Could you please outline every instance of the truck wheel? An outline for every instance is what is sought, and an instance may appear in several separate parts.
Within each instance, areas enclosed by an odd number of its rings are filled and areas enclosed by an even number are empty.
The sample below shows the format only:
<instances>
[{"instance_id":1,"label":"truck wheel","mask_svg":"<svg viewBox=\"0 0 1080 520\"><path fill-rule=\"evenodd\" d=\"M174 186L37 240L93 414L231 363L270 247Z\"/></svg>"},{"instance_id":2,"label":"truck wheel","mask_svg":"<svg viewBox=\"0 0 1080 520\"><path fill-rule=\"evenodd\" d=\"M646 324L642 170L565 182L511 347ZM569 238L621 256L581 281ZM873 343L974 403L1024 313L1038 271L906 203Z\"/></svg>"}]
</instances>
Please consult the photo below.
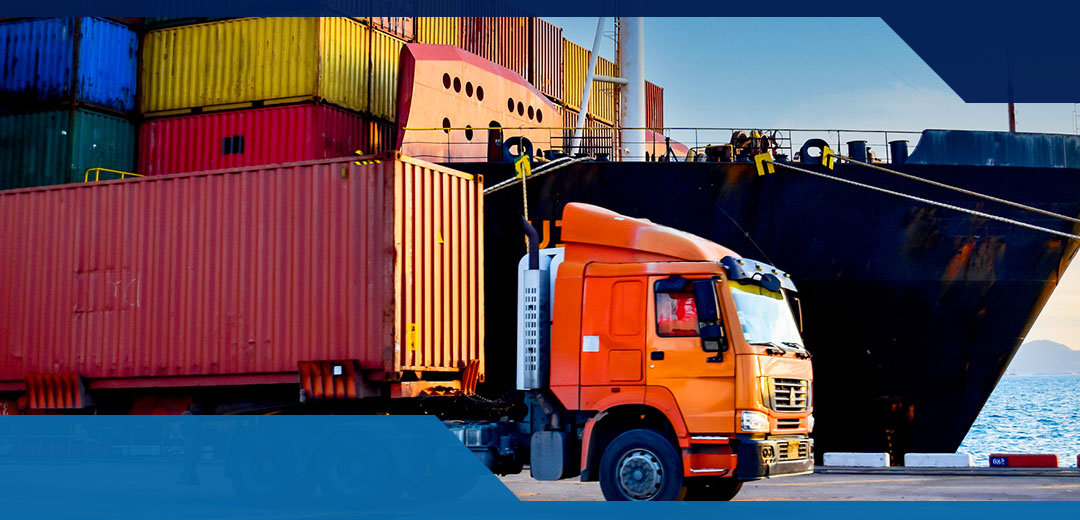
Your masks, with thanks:
<instances>
[{"instance_id":1,"label":"truck wheel","mask_svg":"<svg viewBox=\"0 0 1080 520\"><path fill-rule=\"evenodd\" d=\"M231 455L236 458L232 461L234 469L230 479L235 491L244 498L272 501L291 500L301 492L298 476L299 458L292 443L286 438L259 431L254 431L243 435L237 445L236 451Z\"/></svg>"},{"instance_id":2,"label":"truck wheel","mask_svg":"<svg viewBox=\"0 0 1080 520\"><path fill-rule=\"evenodd\" d=\"M682 489L682 464L678 453L672 443L656 431L649 429L635 429L620 434L605 448L600 462L599 479L604 498L610 501L645 500L661 501L678 499Z\"/></svg>"},{"instance_id":3,"label":"truck wheel","mask_svg":"<svg viewBox=\"0 0 1080 520\"><path fill-rule=\"evenodd\" d=\"M317 481L324 496L333 500L362 500L366 503L383 503L395 500L401 492L396 464L389 450L375 439L356 432L345 432L334 436L326 442L320 451L321 460L317 470Z\"/></svg>"},{"instance_id":4,"label":"truck wheel","mask_svg":"<svg viewBox=\"0 0 1080 520\"><path fill-rule=\"evenodd\" d=\"M701 478L688 480L686 484L685 494L682 500L689 501L728 501L733 499L741 489L743 482L735 480L731 478Z\"/></svg>"}]
</instances>

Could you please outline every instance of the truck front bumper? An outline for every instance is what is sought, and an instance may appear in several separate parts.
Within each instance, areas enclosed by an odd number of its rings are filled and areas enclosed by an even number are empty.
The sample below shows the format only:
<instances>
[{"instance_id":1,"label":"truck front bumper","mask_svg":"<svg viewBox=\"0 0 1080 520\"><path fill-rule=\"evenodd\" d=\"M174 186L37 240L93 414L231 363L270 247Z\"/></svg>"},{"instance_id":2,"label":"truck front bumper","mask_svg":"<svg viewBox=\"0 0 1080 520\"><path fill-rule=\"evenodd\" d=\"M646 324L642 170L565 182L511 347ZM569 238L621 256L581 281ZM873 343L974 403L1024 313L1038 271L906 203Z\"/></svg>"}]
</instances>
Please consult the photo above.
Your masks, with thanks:
<instances>
[{"instance_id":1,"label":"truck front bumper","mask_svg":"<svg viewBox=\"0 0 1080 520\"><path fill-rule=\"evenodd\" d=\"M739 438L736 450L737 456L737 464L735 476L738 480L750 480L787 475L794 475L812 473L814 468L813 447L813 439L805 437L797 439L770 439L760 440ZM795 453L805 452L804 456L787 457L789 448L796 449ZM795 441L806 446L806 450L800 450L790 443Z\"/></svg>"}]
</instances>

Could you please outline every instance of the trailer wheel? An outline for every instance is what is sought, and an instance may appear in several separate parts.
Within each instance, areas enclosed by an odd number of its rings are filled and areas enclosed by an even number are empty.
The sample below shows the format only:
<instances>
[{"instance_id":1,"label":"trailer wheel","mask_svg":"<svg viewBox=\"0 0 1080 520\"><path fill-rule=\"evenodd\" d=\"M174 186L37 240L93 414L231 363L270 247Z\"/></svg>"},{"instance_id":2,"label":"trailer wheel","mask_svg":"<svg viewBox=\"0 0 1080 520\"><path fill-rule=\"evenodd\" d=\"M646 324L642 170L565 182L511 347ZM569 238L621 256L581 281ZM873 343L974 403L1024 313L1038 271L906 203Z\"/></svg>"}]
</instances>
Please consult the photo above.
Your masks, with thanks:
<instances>
[{"instance_id":1,"label":"trailer wheel","mask_svg":"<svg viewBox=\"0 0 1080 520\"><path fill-rule=\"evenodd\" d=\"M240 495L252 499L271 501L289 500L303 491L299 483L299 456L289 439L261 431L251 431L241 436L236 445L236 452L231 455L236 458L232 461L233 469L230 479L235 491Z\"/></svg>"},{"instance_id":2,"label":"trailer wheel","mask_svg":"<svg viewBox=\"0 0 1080 520\"><path fill-rule=\"evenodd\" d=\"M396 464L390 450L370 434L357 430L337 434L325 442L320 452L320 460L317 466L317 480L322 493L329 498L336 499L363 500L366 504L389 502L397 499L401 491Z\"/></svg>"},{"instance_id":3,"label":"trailer wheel","mask_svg":"<svg viewBox=\"0 0 1080 520\"><path fill-rule=\"evenodd\" d=\"M733 478L700 478L688 480L685 487L685 493L682 500L689 501L729 501L733 499L741 489L743 482L734 480Z\"/></svg>"},{"instance_id":4,"label":"trailer wheel","mask_svg":"<svg viewBox=\"0 0 1080 520\"><path fill-rule=\"evenodd\" d=\"M647 429L635 429L620 434L605 448L600 463L599 479L604 498L610 501L645 500L659 501L678 500L682 490L682 464L678 452L670 441L655 430Z\"/></svg>"}]
</instances>

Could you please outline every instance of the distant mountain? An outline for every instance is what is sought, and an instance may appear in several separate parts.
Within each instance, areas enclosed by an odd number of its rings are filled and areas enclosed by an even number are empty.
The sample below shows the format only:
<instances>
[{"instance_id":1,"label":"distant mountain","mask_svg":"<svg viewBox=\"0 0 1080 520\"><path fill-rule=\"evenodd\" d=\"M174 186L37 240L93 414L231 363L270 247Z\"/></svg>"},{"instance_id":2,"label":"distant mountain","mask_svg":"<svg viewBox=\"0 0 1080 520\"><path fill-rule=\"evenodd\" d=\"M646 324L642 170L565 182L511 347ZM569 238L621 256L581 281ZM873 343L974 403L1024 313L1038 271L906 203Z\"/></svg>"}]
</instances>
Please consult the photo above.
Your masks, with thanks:
<instances>
[{"instance_id":1,"label":"distant mountain","mask_svg":"<svg viewBox=\"0 0 1080 520\"><path fill-rule=\"evenodd\" d=\"M1046 340L1038 340L1023 344L1011 362L1006 372L1008 374L1026 375L1035 374L1080 374L1080 351L1073 350L1062 344Z\"/></svg>"}]
</instances>

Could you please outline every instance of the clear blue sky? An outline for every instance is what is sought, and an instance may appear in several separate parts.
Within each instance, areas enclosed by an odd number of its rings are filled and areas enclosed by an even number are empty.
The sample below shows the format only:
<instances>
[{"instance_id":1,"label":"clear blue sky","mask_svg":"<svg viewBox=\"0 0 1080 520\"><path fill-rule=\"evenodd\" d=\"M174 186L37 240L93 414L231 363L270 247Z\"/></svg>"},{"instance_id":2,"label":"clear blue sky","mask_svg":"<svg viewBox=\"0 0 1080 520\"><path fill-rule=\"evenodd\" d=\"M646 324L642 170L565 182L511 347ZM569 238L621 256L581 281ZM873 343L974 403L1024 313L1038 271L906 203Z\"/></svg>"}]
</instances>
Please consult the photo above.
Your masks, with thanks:
<instances>
[{"instance_id":1,"label":"clear blue sky","mask_svg":"<svg viewBox=\"0 0 1080 520\"><path fill-rule=\"evenodd\" d=\"M648 18L645 23L646 45L646 78L665 88L665 126L687 127L796 128L838 128L908 130L931 128L1007 130L1007 110L1004 104L966 104L879 18ZM1080 260L1067 272L1027 339L1049 339L1080 350ZM1074 107L1070 104L1017 104L1017 130L1032 132L1074 133ZM564 28L564 37L590 49L598 20L594 18L552 18L552 22ZM613 19L608 19L601 56L614 58Z\"/></svg>"}]
</instances>

